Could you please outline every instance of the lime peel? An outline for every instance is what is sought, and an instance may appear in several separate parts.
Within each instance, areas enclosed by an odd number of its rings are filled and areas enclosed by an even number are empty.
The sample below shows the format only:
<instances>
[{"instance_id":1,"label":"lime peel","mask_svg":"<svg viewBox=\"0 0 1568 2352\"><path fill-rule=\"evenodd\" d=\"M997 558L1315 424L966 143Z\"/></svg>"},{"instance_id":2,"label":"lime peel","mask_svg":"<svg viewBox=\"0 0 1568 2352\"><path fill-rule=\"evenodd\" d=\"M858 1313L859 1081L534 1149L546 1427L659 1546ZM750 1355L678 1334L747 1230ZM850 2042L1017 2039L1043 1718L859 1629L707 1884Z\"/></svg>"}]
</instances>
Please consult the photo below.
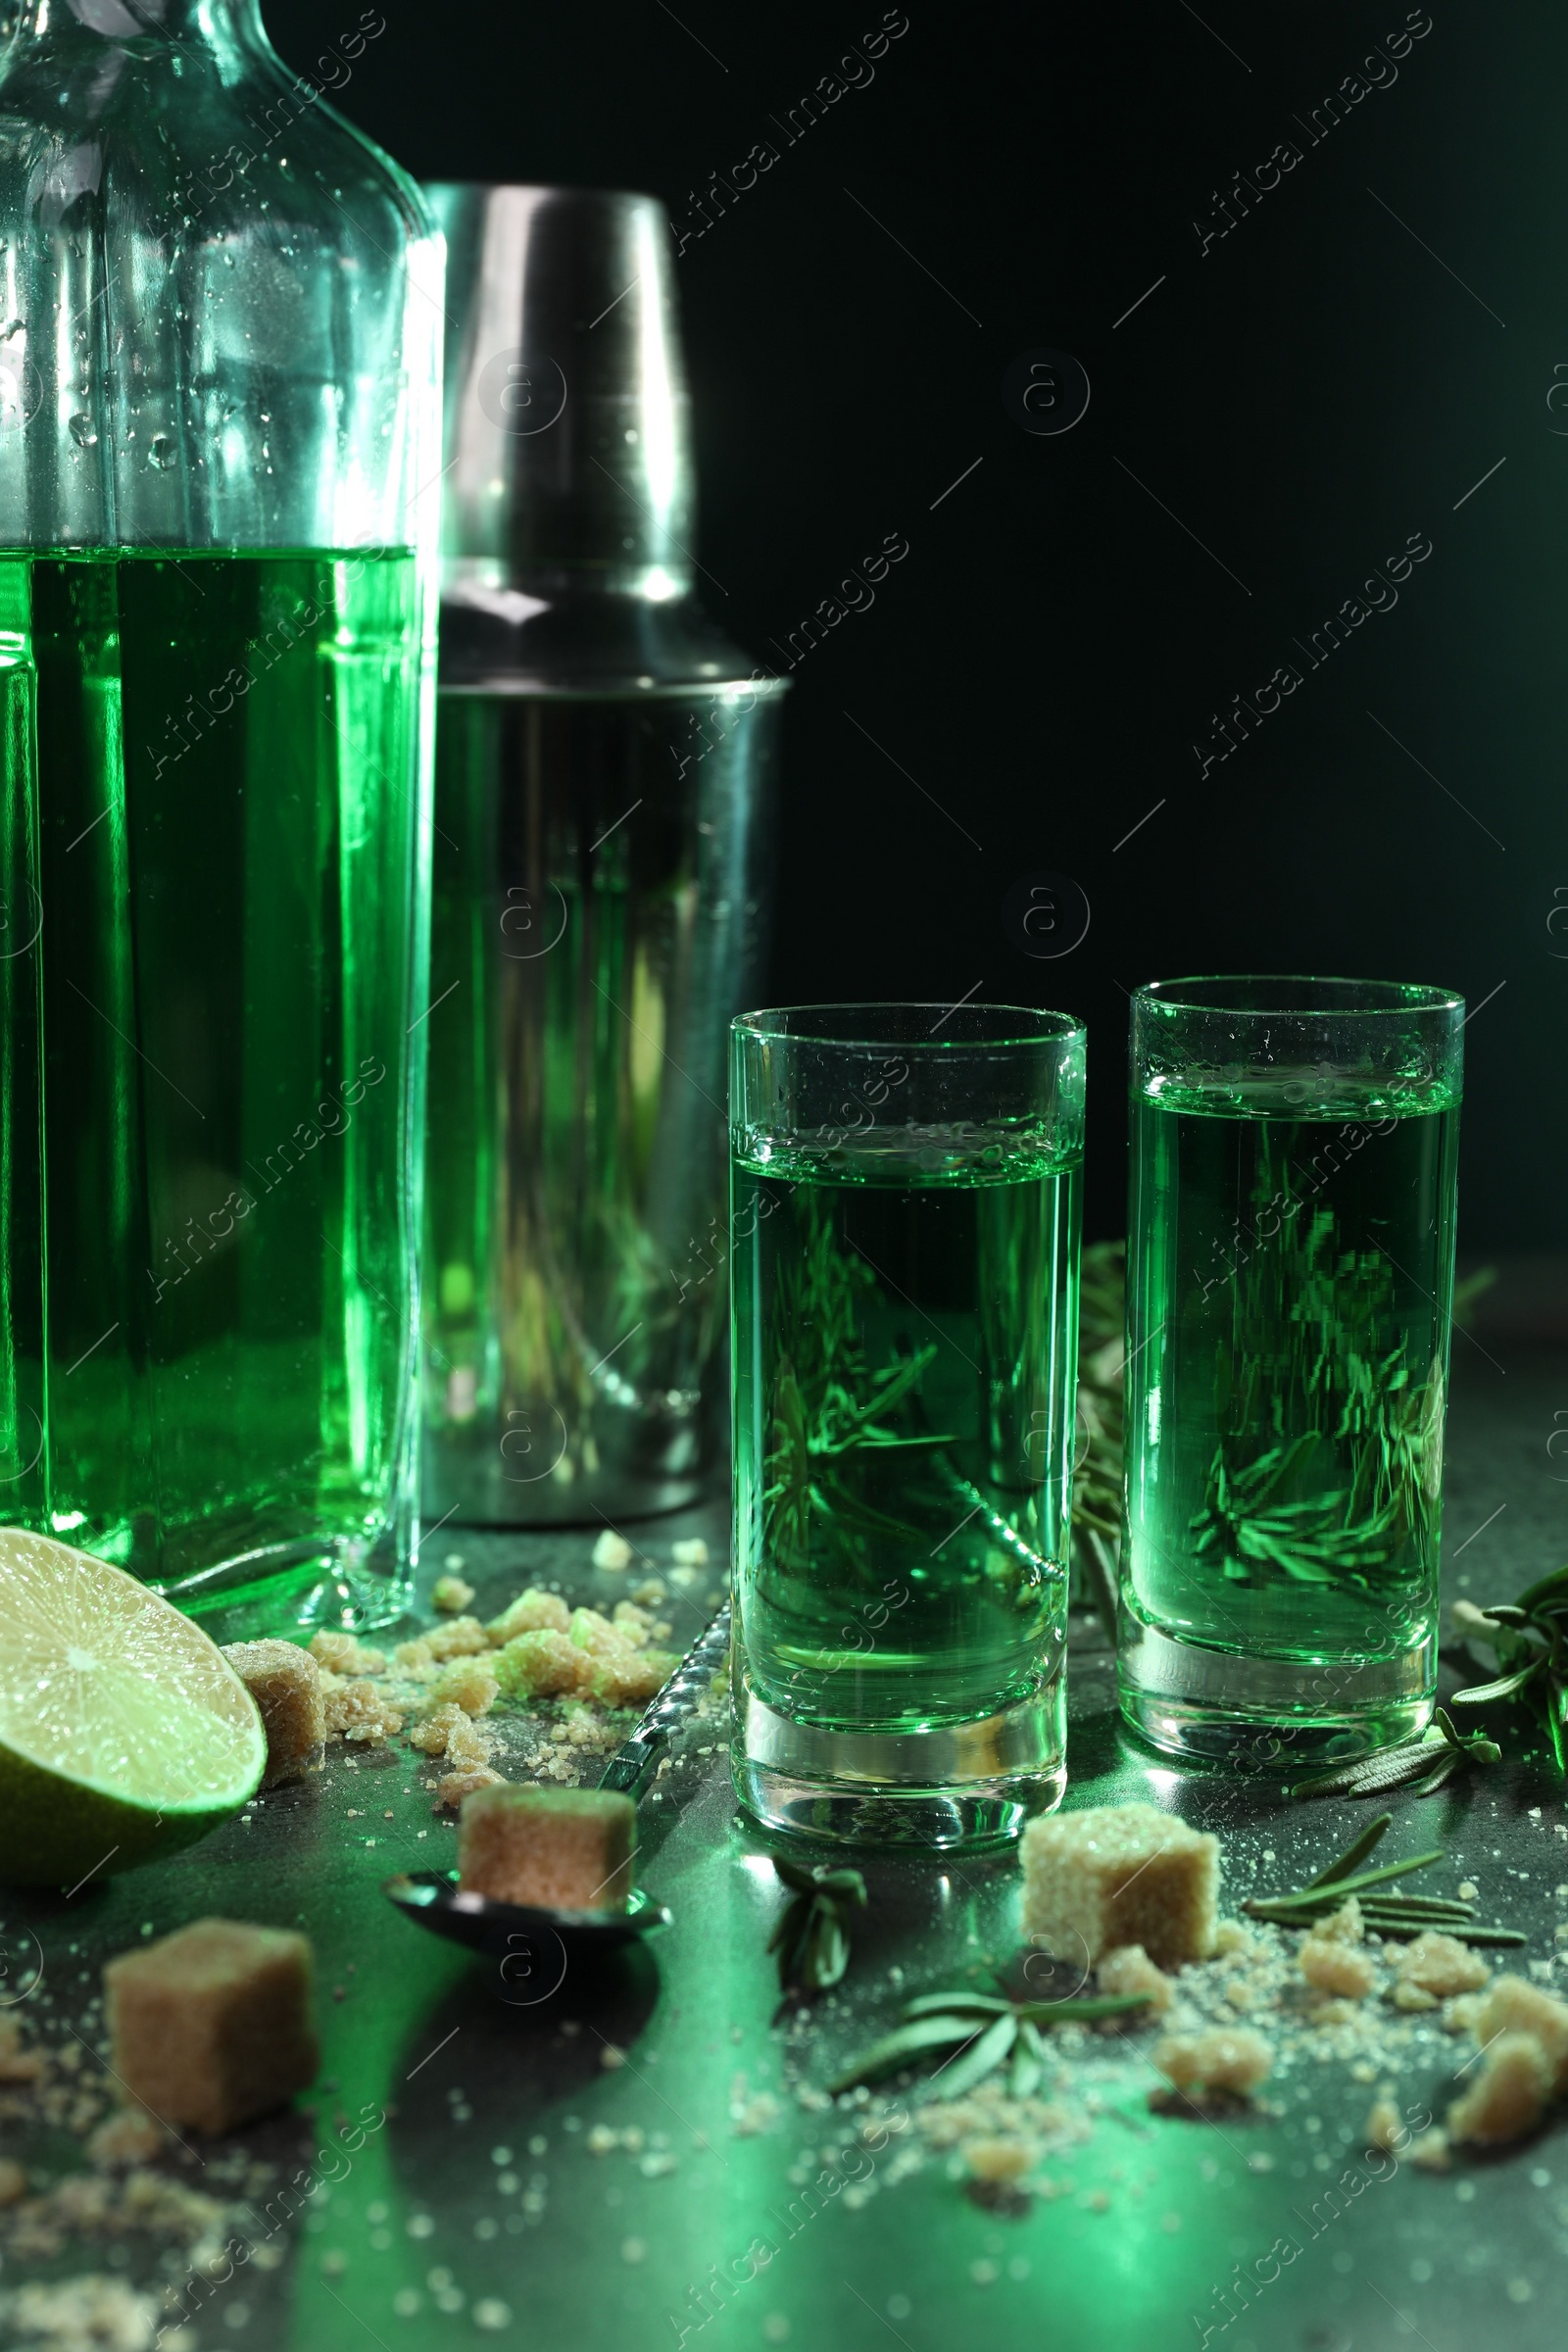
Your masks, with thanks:
<instances>
[{"instance_id":1,"label":"lime peel","mask_svg":"<svg viewBox=\"0 0 1568 2352\"><path fill-rule=\"evenodd\" d=\"M109 1875L192 1842L237 1810L259 1788L266 1765L267 1737L253 1697L206 1633L124 1571L29 1530L0 1529L0 1880L68 1887L87 1875Z\"/></svg>"}]
</instances>

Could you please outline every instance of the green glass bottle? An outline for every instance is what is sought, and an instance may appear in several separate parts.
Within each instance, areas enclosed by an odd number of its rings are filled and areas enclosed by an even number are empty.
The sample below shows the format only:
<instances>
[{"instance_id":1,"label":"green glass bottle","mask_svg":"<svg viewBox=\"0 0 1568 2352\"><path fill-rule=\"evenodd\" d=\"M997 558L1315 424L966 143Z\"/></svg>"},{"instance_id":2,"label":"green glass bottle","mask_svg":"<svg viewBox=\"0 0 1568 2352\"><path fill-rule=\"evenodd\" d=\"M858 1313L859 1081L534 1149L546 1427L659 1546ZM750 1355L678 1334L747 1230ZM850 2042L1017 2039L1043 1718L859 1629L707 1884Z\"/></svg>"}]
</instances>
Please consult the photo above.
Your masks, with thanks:
<instances>
[{"instance_id":1,"label":"green glass bottle","mask_svg":"<svg viewBox=\"0 0 1568 2352\"><path fill-rule=\"evenodd\" d=\"M439 441L439 244L415 188L270 53L253 0L169 0L157 13L28 1L0 81L0 709L4 722L0 832L0 1519L68 1537L236 1631L310 1622L372 1624L400 1611L415 1531L414 1319L428 890L428 644Z\"/></svg>"}]
</instances>

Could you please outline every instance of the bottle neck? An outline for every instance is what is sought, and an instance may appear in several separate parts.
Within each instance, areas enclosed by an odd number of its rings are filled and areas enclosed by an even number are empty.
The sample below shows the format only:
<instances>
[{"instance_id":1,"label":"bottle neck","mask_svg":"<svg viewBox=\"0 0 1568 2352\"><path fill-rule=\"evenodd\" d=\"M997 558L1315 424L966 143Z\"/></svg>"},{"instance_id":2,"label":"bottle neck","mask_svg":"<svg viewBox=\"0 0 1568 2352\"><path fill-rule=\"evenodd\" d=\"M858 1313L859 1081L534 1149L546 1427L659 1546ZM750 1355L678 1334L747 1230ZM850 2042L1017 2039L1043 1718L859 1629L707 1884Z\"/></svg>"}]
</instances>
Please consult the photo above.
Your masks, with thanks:
<instances>
[{"instance_id":1,"label":"bottle neck","mask_svg":"<svg viewBox=\"0 0 1568 2352\"><path fill-rule=\"evenodd\" d=\"M259 0L24 0L17 13L11 57L25 45L109 45L120 47L138 41L185 43L219 53L265 44Z\"/></svg>"}]
</instances>

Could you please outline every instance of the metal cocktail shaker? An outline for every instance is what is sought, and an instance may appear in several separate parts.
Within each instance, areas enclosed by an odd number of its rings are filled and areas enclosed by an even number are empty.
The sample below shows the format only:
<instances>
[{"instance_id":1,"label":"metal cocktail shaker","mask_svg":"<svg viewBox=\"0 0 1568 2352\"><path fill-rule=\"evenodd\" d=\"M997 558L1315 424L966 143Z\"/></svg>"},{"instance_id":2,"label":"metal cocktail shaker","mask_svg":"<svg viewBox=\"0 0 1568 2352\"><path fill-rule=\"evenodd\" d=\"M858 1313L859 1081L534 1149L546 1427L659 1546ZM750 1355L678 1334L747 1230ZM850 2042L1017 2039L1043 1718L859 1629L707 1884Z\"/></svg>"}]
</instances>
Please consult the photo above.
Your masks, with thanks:
<instances>
[{"instance_id":1,"label":"metal cocktail shaker","mask_svg":"<svg viewBox=\"0 0 1568 2352\"><path fill-rule=\"evenodd\" d=\"M695 600L690 423L673 293L674 252L661 206L643 195L526 187L440 186L429 191L449 242L446 514L438 708L424 1261L425 1517L515 1524L586 1520L675 1507L696 1497L722 1441L725 1032L748 999L761 942L766 808L783 685L754 671Z\"/></svg>"}]
</instances>

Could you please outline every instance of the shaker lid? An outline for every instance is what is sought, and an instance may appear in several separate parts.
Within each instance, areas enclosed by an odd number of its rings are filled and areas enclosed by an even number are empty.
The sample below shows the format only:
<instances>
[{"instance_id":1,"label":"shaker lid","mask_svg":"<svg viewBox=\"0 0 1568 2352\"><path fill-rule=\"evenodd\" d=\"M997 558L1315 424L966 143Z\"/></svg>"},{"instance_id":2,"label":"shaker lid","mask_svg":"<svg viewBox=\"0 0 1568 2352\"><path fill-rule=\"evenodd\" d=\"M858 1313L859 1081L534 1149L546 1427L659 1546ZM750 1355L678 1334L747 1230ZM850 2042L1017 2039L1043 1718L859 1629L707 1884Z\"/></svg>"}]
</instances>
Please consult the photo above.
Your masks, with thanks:
<instances>
[{"instance_id":1,"label":"shaker lid","mask_svg":"<svg viewBox=\"0 0 1568 2352\"><path fill-rule=\"evenodd\" d=\"M663 207L650 195L592 189L436 182L426 190L448 242L444 563L448 595L618 590L659 601L683 595L691 585L694 494L689 403L674 291L674 250Z\"/></svg>"}]
</instances>

